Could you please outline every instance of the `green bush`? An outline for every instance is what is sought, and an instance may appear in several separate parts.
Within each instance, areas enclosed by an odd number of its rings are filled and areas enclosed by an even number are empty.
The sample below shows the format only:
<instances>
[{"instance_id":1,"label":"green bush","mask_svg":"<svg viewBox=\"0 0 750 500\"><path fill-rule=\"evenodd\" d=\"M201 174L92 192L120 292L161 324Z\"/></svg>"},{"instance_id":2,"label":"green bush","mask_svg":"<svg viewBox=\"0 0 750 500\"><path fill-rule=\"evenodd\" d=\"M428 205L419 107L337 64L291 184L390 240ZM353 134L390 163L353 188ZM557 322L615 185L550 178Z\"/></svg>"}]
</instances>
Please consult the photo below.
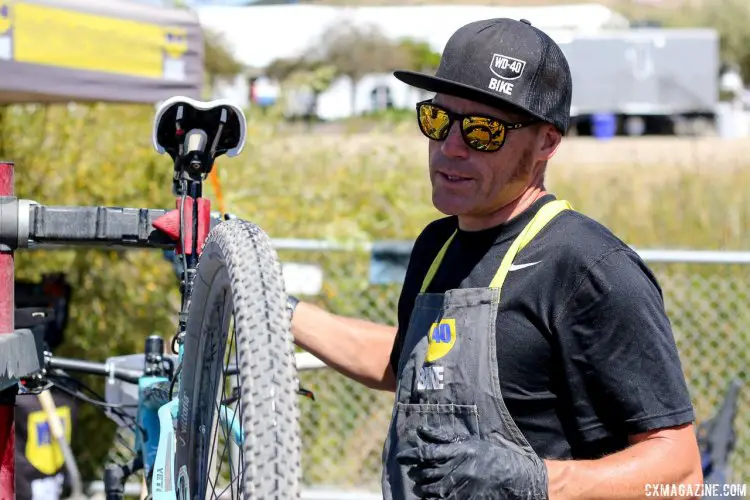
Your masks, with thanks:
<instances>
[{"instance_id":1,"label":"green bush","mask_svg":"<svg viewBox=\"0 0 750 500\"><path fill-rule=\"evenodd\" d=\"M149 132L153 109L148 107L110 106L90 106L11 107L0 110L0 157L15 162L15 189L17 196L48 205L108 205L138 207L172 208L170 162L152 151ZM171 268L158 251L110 251L94 248L75 250L23 250L16 252L16 276L20 279L39 279L43 273L63 271L74 288L70 319L65 342L55 354L103 361L109 356L142 350L145 337L155 333L169 339L175 329L174 316L178 298ZM90 477L97 470L112 442L114 427L98 409L82 404L80 420L75 429L75 449L83 475ZM86 378L87 382L103 394L102 379Z\"/></svg>"}]
</instances>

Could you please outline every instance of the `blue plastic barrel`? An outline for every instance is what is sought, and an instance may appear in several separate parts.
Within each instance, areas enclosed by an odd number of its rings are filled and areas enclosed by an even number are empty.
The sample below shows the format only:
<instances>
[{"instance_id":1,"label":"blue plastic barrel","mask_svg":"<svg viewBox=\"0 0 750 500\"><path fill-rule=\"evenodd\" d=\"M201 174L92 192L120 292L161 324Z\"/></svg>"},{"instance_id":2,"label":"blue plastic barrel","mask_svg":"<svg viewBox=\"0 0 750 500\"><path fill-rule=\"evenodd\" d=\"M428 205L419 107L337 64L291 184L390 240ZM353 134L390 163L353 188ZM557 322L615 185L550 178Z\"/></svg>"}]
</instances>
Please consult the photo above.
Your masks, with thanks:
<instances>
[{"instance_id":1,"label":"blue plastic barrel","mask_svg":"<svg viewBox=\"0 0 750 500\"><path fill-rule=\"evenodd\" d=\"M592 135L598 139L604 140L612 138L616 135L617 123L616 116L612 113L596 113L592 115L591 121Z\"/></svg>"}]
</instances>

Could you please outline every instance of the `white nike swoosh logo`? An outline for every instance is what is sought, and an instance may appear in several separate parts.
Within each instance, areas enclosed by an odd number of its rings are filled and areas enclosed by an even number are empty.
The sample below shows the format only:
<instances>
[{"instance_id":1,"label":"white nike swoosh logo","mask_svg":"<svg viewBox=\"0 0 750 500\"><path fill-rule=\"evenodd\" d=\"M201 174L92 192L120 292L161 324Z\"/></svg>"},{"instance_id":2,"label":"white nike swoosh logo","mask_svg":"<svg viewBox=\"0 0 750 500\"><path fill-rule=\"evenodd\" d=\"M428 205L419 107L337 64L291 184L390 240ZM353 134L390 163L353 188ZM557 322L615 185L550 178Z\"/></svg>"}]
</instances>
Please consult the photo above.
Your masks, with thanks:
<instances>
[{"instance_id":1,"label":"white nike swoosh logo","mask_svg":"<svg viewBox=\"0 0 750 500\"><path fill-rule=\"evenodd\" d=\"M534 262L523 264L513 264L509 267L509 271L512 271L521 269L535 265L541 262L542 261L536 261L538 262Z\"/></svg>"}]
</instances>

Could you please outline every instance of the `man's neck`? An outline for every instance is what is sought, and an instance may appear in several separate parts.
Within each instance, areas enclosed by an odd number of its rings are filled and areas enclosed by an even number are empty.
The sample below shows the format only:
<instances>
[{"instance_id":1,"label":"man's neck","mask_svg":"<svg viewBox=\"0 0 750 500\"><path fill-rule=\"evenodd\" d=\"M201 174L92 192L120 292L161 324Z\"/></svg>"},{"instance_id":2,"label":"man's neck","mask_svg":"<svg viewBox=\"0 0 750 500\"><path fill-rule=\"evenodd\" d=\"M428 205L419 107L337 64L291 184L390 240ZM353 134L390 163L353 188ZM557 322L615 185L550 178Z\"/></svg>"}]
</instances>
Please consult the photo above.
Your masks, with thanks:
<instances>
[{"instance_id":1,"label":"man's neck","mask_svg":"<svg viewBox=\"0 0 750 500\"><path fill-rule=\"evenodd\" d=\"M533 185L528 188L518 197L492 213L484 214L480 217L474 216L458 216L458 224L460 229L466 231L478 231L494 227L507 222L521 214L537 201L548 193L543 185Z\"/></svg>"}]
</instances>

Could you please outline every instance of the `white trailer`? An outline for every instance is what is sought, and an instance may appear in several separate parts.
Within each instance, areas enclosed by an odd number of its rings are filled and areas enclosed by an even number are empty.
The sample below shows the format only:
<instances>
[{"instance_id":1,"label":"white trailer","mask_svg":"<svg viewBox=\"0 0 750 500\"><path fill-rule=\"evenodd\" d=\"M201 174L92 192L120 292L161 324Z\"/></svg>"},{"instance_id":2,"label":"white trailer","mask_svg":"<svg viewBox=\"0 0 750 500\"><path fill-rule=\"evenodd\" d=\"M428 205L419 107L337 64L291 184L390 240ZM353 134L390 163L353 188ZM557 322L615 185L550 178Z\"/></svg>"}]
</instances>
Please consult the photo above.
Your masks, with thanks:
<instances>
[{"instance_id":1,"label":"white trailer","mask_svg":"<svg viewBox=\"0 0 750 500\"><path fill-rule=\"evenodd\" d=\"M573 78L572 110L574 127L581 133L586 133L592 116L596 114L613 114L617 118L621 132L631 135L642 133L666 133L697 132L708 122L713 122L719 99L720 63L718 34L712 29L632 28L625 30L604 30L596 33L567 36L558 33L555 37L569 61Z\"/></svg>"}]
</instances>

